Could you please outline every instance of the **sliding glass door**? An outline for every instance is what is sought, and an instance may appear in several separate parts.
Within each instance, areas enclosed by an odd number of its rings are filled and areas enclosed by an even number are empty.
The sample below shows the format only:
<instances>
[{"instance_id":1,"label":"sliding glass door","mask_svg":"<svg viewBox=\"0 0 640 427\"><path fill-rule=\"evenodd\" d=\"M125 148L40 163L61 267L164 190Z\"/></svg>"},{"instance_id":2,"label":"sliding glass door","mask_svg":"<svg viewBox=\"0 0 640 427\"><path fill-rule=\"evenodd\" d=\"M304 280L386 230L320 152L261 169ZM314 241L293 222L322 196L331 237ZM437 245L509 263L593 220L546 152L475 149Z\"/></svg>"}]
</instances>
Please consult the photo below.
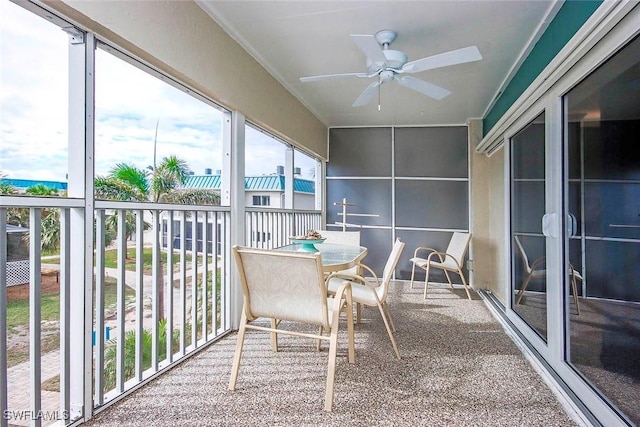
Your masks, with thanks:
<instances>
[{"instance_id":1,"label":"sliding glass door","mask_svg":"<svg viewBox=\"0 0 640 427\"><path fill-rule=\"evenodd\" d=\"M640 270L640 39L638 37L579 83L564 96L564 134L565 144L564 201L565 219L564 306L566 326L566 361L578 374L605 396L635 424L640 423Z\"/></svg>"},{"instance_id":2,"label":"sliding glass door","mask_svg":"<svg viewBox=\"0 0 640 427\"><path fill-rule=\"evenodd\" d=\"M547 336L547 284L546 261L546 239L543 234L542 223L546 208L545 139L545 117L543 111L511 137L509 146L510 166L510 232L511 276L510 297L511 309L534 331L546 342Z\"/></svg>"}]
</instances>

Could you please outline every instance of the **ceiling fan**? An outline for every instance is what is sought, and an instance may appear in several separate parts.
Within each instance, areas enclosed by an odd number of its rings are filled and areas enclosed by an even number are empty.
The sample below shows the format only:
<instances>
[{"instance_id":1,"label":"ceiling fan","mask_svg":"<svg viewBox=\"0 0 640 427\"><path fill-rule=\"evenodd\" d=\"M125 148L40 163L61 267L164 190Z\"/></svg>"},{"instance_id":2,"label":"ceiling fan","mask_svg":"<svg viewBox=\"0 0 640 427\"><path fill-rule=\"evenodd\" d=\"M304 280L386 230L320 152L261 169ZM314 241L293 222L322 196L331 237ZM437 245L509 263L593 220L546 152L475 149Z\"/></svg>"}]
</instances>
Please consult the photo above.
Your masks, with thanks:
<instances>
[{"instance_id":1,"label":"ceiling fan","mask_svg":"<svg viewBox=\"0 0 640 427\"><path fill-rule=\"evenodd\" d=\"M378 80L369 85L354 102L353 107L363 106L367 104L382 84L394 80L401 85L438 100L448 96L451 92L444 88L420 79L403 74L414 73L459 64L481 60L482 56L476 46L471 46L427 57L409 62L406 54L400 51L389 49L389 45L395 40L397 33L393 30L382 30L373 35L351 35L352 40L365 54L367 58L366 62L367 72L355 73L345 73L304 77L299 78L301 82L311 82L349 77L362 78L378 77Z\"/></svg>"}]
</instances>

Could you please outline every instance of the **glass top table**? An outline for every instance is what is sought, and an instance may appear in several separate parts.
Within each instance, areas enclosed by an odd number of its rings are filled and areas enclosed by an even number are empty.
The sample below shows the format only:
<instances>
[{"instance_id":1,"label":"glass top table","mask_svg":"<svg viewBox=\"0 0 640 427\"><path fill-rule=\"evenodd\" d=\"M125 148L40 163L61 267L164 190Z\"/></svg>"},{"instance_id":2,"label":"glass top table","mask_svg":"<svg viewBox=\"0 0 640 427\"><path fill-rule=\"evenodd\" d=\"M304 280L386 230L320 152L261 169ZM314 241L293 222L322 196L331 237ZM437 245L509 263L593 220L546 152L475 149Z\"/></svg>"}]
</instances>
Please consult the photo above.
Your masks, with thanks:
<instances>
[{"instance_id":1,"label":"glass top table","mask_svg":"<svg viewBox=\"0 0 640 427\"><path fill-rule=\"evenodd\" d=\"M368 251L366 247L326 243L317 243L314 246L321 255L324 272L330 272L344 270L354 266L364 258ZM313 253L301 244L290 244L284 246L272 249L275 251L303 252L309 253Z\"/></svg>"}]
</instances>

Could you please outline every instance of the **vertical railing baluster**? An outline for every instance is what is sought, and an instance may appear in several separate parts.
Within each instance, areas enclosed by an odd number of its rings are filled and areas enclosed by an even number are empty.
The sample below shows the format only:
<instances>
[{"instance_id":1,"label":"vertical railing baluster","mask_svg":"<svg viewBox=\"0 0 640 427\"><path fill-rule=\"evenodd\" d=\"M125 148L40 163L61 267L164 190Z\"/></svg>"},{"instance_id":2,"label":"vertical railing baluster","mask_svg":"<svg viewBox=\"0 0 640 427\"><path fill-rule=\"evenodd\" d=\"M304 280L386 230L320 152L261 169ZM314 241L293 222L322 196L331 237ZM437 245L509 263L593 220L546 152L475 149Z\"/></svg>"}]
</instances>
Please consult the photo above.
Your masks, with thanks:
<instances>
[{"instance_id":1,"label":"vertical railing baluster","mask_svg":"<svg viewBox=\"0 0 640 427\"><path fill-rule=\"evenodd\" d=\"M197 211L191 211L192 222L192 243L191 247L192 251L191 268L191 339L192 351L197 347L197 337L198 327L197 316L198 306L197 302L198 292L198 283L197 285L198 273L197 265L198 259L198 241L197 236L198 222Z\"/></svg>"},{"instance_id":2,"label":"vertical railing baluster","mask_svg":"<svg viewBox=\"0 0 640 427\"><path fill-rule=\"evenodd\" d=\"M223 217L223 234L224 238L223 251L223 258L221 275L224 285L224 291L221 292L221 310L223 313L221 325L224 329L227 329L231 323L230 302L230 279L229 274L231 267L230 245L228 244L230 237L230 231L228 225L230 221L230 217L228 212L226 212Z\"/></svg>"},{"instance_id":3,"label":"vertical railing baluster","mask_svg":"<svg viewBox=\"0 0 640 427\"><path fill-rule=\"evenodd\" d=\"M261 246L262 248L266 248L265 239L266 241L265 231L268 227L268 222L267 224L268 218L268 213L266 212L261 212L262 221L261 222L261 241L262 245Z\"/></svg>"},{"instance_id":4,"label":"vertical railing baluster","mask_svg":"<svg viewBox=\"0 0 640 427\"><path fill-rule=\"evenodd\" d=\"M4 308L0 311L0 415L5 414L8 409L8 385L7 342L8 338L7 333L7 311L4 307L7 307L7 288L5 284L7 283L7 245L3 243L0 247L0 307ZM7 236L6 218L7 209L0 206L0 236ZM0 427L8 427L8 417L0 416Z\"/></svg>"},{"instance_id":5,"label":"vertical railing baluster","mask_svg":"<svg viewBox=\"0 0 640 427\"><path fill-rule=\"evenodd\" d=\"M180 247L180 298L181 302L180 313L180 318L181 322L180 329L180 354L181 356L185 354L186 340L186 265L186 212L181 210L181 216Z\"/></svg>"},{"instance_id":6,"label":"vertical railing baluster","mask_svg":"<svg viewBox=\"0 0 640 427\"><path fill-rule=\"evenodd\" d=\"M173 359L173 289L173 268L174 260L173 256L174 252L173 244L174 240L174 211L167 211L167 256L166 269L167 273L166 278L166 291L164 294L164 298L166 326L166 355L167 363L172 363Z\"/></svg>"},{"instance_id":7,"label":"vertical railing baluster","mask_svg":"<svg viewBox=\"0 0 640 427\"><path fill-rule=\"evenodd\" d=\"M270 215L269 228L266 232L267 238L268 243L269 241L269 248L275 248L274 244L273 239L272 241L274 235L272 232L275 223L277 219L276 216L277 214L273 212L270 212Z\"/></svg>"},{"instance_id":8,"label":"vertical railing baluster","mask_svg":"<svg viewBox=\"0 0 640 427\"><path fill-rule=\"evenodd\" d=\"M161 233L159 217L159 211L154 209L152 212L152 228L153 232L152 247L152 284L151 288L152 292L152 337L151 360L151 366L154 373L158 370L159 341L159 319L164 315L159 312L159 296L160 288L164 285L162 277L162 272L160 268L160 241ZM167 337L171 336L167 333Z\"/></svg>"},{"instance_id":9,"label":"vertical railing baluster","mask_svg":"<svg viewBox=\"0 0 640 427\"><path fill-rule=\"evenodd\" d=\"M144 327L143 323L144 315L144 245L143 239L144 227L144 219L143 217L144 211L138 209L135 214L136 222L136 268L135 275L136 279L135 300L135 377L138 381L142 381L143 361L143 341Z\"/></svg>"},{"instance_id":10,"label":"vertical railing baluster","mask_svg":"<svg viewBox=\"0 0 640 427\"><path fill-rule=\"evenodd\" d=\"M94 398L96 406L101 406L104 402L104 357L105 339L104 335L105 327L105 251L106 244L105 239L105 211L102 209L96 211L96 241L95 276L96 276L95 307L95 394Z\"/></svg>"},{"instance_id":11,"label":"vertical railing baluster","mask_svg":"<svg viewBox=\"0 0 640 427\"><path fill-rule=\"evenodd\" d=\"M70 327L71 323L70 290L70 228L70 209L66 208L60 208L59 212L60 224L60 253L59 288L60 292L59 296L60 302L60 374L59 378L60 401L60 408L63 414L70 414L70 377L71 373L70 364ZM97 300L96 307L98 307Z\"/></svg>"},{"instance_id":12,"label":"vertical railing baluster","mask_svg":"<svg viewBox=\"0 0 640 427\"><path fill-rule=\"evenodd\" d=\"M217 289L218 279L218 267L219 265L218 258L223 247L222 242L221 233L218 233L218 222L221 221L219 212L213 213L212 238L214 245L212 256L212 274L213 278L212 293L212 314L211 312L212 320L212 331L216 336L218 332L218 323L217 318L219 311L217 304L218 288ZM218 248L218 241L220 238L221 244Z\"/></svg>"},{"instance_id":13,"label":"vertical railing baluster","mask_svg":"<svg viewBox=\"0 0 640 427\"><path fill-rule=\"evenodd\" d=\"M209 237L208 228L208 212L202 212L203 218L203 226L202 239L203 243L202 254L202 287L203 285L202 294L202 334L203 342L207 342L208 338L208 330L207 326L208 320L208 282L209 284L208 275L209 268L208 267L208 235Z\"/></svg>"},{"instance_id":14,"label":"vertical railing baluster","mask_svg":"<svg viewBox=\"0 0 640 427\"><path fill-rule=\"evenodd\" d=\"M117 316L117 325L118 335L116 347L116 390L118 394L122 393L124 390L125 374L124 370L125 356L125 297L126 275L126 255L127 251L125 213L124 209L118 209L117 212Z\"/></svg>"},{"instance_id":15,"label":"vertical railing baluster","mask_svg":"<svg viewBox=\"0 0 640 427\"><path fill-rule=\"evenodd\" d=\"M30 335L30 408L32 414L38 414L41 410L41 294L41 220L42 212L41 208L30 208L30 286L29 295L30 317L30 325L29 329ZM41 418L37 417L33 417L31 421L32 426L41 426Z\"/></svg>"}]
</instances>

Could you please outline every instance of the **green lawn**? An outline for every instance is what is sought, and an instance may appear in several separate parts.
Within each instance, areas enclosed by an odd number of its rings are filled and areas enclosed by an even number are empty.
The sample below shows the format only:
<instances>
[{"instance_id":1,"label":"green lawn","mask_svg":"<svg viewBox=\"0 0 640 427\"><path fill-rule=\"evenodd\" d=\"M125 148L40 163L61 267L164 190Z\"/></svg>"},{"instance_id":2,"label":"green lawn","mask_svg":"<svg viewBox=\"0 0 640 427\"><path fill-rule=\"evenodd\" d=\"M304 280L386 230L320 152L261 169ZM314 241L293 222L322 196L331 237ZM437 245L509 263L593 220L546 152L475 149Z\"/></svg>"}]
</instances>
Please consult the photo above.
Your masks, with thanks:
<instances>
[{"instance_id":1,"label":"green lawn","mask_svg":"<svg viewBox=\"0 0 640 427\"><path fill-rule=\"evenodd\" d=\"M152 268L152 247L145 247L143 250L143 267L145 274L151 274ZM111 249L106 251L105 252L105 267L110 268L117 268L117 249ZM126 258L126 269L130 271L135 271L136 265L136 256L137 252L136 248L128 248ZM42 260L43 263L56 264L60 262L59 257L53 258L46 258ZM162 263L164 268L166 266L167 258L167 252L161 252ZM173 261L175 267L180 262L179 255L180 254L174 253ZM190 263L192 258L190 254L187 254L187 263ZM199 257L198 261L201 265L201 260Z\"/></svg>"},{"instance_id":2,"label":"green lawn","mask_svg":"<svg viewBox=\"0 0 640 427\"><path fill-rule=\"evenodd\" d=\"M7 326L9 330L19 327L29 327L29 298L20 300L12 301L7 303ZM60 314L60 305L59 292L49 293L41 295L41 317L42 321L50 321L59 320ZM107 277L105 287L105 307L115 306L117 298L117 287L115 279ZM135 291L125 285L125 296L135 295Z\"/></svg>"},{"instance_id":3,"label":"green lawn","mask_svg":"<svg viewBox=\"0 0 640 427\"><path fill-rule=\"evenodd\" d=\"M13 301L7 303L7 326L10 332L14 328L22 326L28 327L29 323L29 298L21 300ZM59 319L59 293L53 294L43 294L41 300L41 305L42 321L57 320Z\"/></svg>"},{"instance_id":4,"label":"green lawn","mask_svg":"<svg viewBox=\"0 0 640 427\"><path fill-rule=\"evenodd\" d=\"M11 334L26 331L29 326L29 299L12 301L7 304L7 321L9 340L11 339ZM60 314L59 313L60 304L58 292L43 294L41 298L41 311L42 321L59 321ZM10 367L29 359L29 347L28 342L22 345L16 345L9 350L7 355L8 359L8 366ZM105 286L105 311L114 310L117 299L117 287L115 279L108 277ZM41 344L43 353L53 351L59 348L59 332L52 334L45 334L43 330L43 335ZM135 295L135 291L125 285L125 298Z\"/></svg>"}]
</instances>

